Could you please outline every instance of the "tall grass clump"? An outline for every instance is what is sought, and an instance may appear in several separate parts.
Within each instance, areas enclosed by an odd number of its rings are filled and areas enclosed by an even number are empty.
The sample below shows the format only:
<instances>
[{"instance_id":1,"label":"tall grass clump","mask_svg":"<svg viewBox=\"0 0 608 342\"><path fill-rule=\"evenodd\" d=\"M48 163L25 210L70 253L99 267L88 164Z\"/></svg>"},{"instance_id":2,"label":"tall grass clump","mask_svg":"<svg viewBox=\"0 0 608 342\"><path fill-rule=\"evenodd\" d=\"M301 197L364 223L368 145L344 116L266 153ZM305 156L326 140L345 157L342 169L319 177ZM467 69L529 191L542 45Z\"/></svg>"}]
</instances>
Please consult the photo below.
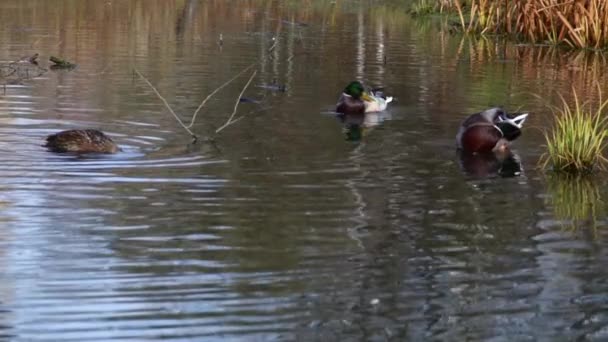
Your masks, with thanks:
<instances>
[{"instance_id":1,"label":"tall grass clump","mask_svg":"<svg viewBox=\"0 0 608 342\"><path fill-rule=\"evenodd\" d=\"M603 49L608 47L608 0L572 0L568 1L560 0L474 0L466 1L466 5L462 4L463 0L452 0L452 6L458 14L460 19L460 27L464 32L503 34L509 35L536 43L564 44L577 48Z\"/></svg>"},{"instance_id":2,"label":"tall grass clump","mask_svg":"<svg viewBox=\"0 0 608 342\"><path fill-rule=\"evenodd\" d=\"M589 173L597 169L604 169L607 161L603 154L606 143L608 118L603 113L608 101L601 102L601 92L598 106L593 108L587 103L581 103L574 91L574 104L570 106L561 94L559 96L562 103L560 107L553 107L555 121L552 129L544 133L547 147L547 151L541 159L541 164L545 167L550 166L554 171L570 173Z\"/></svg>"},{"instance_id":3,"label":"tall grass clump","mask_svg":"<svg viewBox=\"0 0 608 342\"><path fill-rule=\"evenodd\" d=\"M461 29L465 32L474 32L483 34L488 33L498 33L502 30L501 25L502 18L501 17L503 5L501 1L483 0L472 0L468 7L468 13L465 13L465 7L461 4L461 0L453 0L453 8L455 8L459 16Z\"/></svg>"},{"instance_id":4,"label":"tall grass clump","mask_svg":"<svg viewBox=\"0 0 608 342\"><path fill-rule=\"evenodd\" d=\"M420 16L430 14L437 12L437 1L435 0L417 0L416 2L412 4L408 12L414 16Z\"/></svg>"},{"instance_id":5,"label":"tall grass clump","mask_svg":"<svg viewBox=\"0 0 608 342\"><path fill-rule=\"evenodd\" d=\"M442 13L446 9L451 7L451 0L416 0L411 6L408 12L414 16L420 16L438 13Z\"/></svg>"}]
</instances>

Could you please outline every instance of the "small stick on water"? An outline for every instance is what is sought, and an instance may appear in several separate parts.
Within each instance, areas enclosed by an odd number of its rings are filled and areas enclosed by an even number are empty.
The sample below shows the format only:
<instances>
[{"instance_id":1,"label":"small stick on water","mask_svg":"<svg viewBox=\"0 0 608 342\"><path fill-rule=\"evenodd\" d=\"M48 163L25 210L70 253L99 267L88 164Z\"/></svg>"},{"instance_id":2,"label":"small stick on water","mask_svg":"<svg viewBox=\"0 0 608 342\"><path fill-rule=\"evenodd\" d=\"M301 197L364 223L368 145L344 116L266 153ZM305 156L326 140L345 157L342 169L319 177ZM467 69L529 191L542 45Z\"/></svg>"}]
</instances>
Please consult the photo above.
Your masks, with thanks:
<instances>
[{"instance_id":1,"label":"small stick on water","mask_svg":"<svg viewBox=\"0 0 608 342\"><path fill-rule=\"evenodd\" d=\"M272 38L273 40L273 44L269 47L270 48L266 51L269 52L273 51L276 46L278 42L278 37L276 36Z\"/></svg>"},{"instance_id":2,"label":"small stick on water","mask_svg":"<svg viewBox=\"0 0 608 342\"><path fill-rule=\"evenodd\" d=\"M272 106L267 107L262 108L254 110L253 110L233 120L232 119L232 124L233 124L243 119L247 116L251 114L254 114L272 108Z\"/></svg>"},{"instance_id":3,"label":"small stick on water","mask_svg":"<svg viewBox=\"0 0 608 342\"><path fill-rule=\"evenodd\" d=\"M90 76L93 76L105 74L106 71L110 68L111 64L109 63L99 72L90 74Z\"/></svg>"},{"instance_id":4,"label":"small stick on water","mask_svg":"<svg viewBox=\"0 0 608 342\"><path fill-rule=\"evenodd\" d=\"M223 129L236 122L240 120L233 121L233 119L236 114L238 107L240 103L240 100L245 91L248 87L257 73L257 70L252 73L252 74L248 81L240 93L236 100L235 104L234 109L231 115L228 119L225 124L218 128L215 132L216 134L223 130Z\"/></svg>"},{"instance_id":5,"label":"small stick on water","mask_svg":"<svg viewBox=\"0 0 608 342\"><path fill-rule=\"evenodd\" d=\"M157 96L164 104L169 111L174 117L181 126L191 135L193 139L193 143L197 141L198 139L196 135L186 126L173 110L170 106L166 100L150 82L135 68L134 67L135 74L136 72L139 76L141 78L148 84Z\"/></svg>"},{"instance_id":6,"label":"small stick on water","mask_svg":"<svg viewBox=\"0 0 608 342\"><path fill-rule=\"evenodd\" d=\"M199 112L204 106L209 99L219 91L232 82L240 76L245 72L254 66L255 66L256 63L252 63L232 78L221 85L217 88L204 99L193 114L190 124L188 124L187 128L192 128L195 122L197 116Z\"/></svg>"}]
</instances>

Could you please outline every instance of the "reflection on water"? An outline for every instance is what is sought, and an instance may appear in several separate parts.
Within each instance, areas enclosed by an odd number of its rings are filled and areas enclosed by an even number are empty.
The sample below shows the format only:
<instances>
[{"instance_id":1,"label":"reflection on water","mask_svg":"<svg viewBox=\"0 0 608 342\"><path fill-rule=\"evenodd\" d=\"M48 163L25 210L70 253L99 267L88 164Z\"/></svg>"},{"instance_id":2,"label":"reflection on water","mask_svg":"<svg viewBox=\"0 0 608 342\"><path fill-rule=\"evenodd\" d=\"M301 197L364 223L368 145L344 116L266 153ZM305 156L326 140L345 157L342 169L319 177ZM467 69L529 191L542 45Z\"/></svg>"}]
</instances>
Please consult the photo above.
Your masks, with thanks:
<instances>
[{"instance_id":1,"label":"reflection on water","mask_svg":"<svg viewBox=\"0 0 608 342\"><path fill-rule=\"evenodd\" d=\"M272 1L123 1L7 0L0 2L0 63L14 61L37 52L41 68L48 68L50 54L78 63L77 69L50 71L12 85L2 70L7 93L0 93L0 302L0 338L13 341L170 340L491 340L606 339L605 241L604 182L547 181L535 167L543 139L540 132L527 128L514 144L518 155L468 158L455 155L453 138L465 113L495 105L532 110L527 127L546 125L550 115L534 94L548 101L556 89L568 92L572 84L582 94L592 79L604 80L606 68L602 59L529 46L457 36L412 21L396 2ZM354 78L387 87L398 100L386 113L337 119L327 115L344 85ZM45 136L66 128L100 128L122 147L122 154L84 157L48 153L42 146ZM236 117L245 117L214 136L233 110L248 75L229 84L208 101L191 129L202 137L213 137L215 144L191 141L150 88L133 74L134 66L145 75L186 123L204 98L253 62L258 74L242 97L255 100L239 104ZM571 219L581 230L596 225L593 237L562 228ZM345 141L344 126L350 138L364 143Z\"/></svg>"},{"instance_id":2,"label":"reflection on water","mask_svg":"<svg viewBox=\"0 0 608 342\"><path fill-rule=\"evenodd\" d=\"M604 204L601 197L600 186L597 179L589 175L585 176L565 174L550 174L547 179L548 194L551 196L549 201L554 211L555 218L573 229L581 227L588 227L596 229L598 221L605 216Z\"/></svg>"},{"instance_id":3,"label":"reflection on water","mask_svg":"<svg viewBox=\"0 0 608 342\"><path fill-rule=\"evenodd\" d=\"M511 151L501 153L471 154L460 151L458 152L461 167L465 173L475 178L488 178L497 176L504 177L512 177L521 175L523 170L519 156Z\"/></svg>"},{"instance_id":4,"label":"reflection on water","mask_svg":"<svg viewBox=\"0 0 608 342\"><path fill-rule=\"evenodd\" d=\"M381 124L382 122L391 118L392 117L388 109L387 111L362 114L338 114L336 117L342 122L344 135L348 141L360 141L373 130L373 128Z\"/></svg>"}]
</instances>

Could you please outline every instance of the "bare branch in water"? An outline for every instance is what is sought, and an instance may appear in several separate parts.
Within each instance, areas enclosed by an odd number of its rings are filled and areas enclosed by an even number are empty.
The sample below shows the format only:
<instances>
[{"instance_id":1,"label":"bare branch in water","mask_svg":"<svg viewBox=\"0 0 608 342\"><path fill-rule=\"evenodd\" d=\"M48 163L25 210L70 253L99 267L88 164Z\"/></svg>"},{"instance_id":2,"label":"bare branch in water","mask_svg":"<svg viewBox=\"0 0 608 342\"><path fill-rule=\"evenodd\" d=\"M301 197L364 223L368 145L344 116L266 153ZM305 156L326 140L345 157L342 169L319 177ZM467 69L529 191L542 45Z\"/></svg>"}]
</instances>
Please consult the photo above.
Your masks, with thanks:
<instances>
[{"instance_id":1,"label":"bare branch in water","mask_svg":"<svg viewBox=\"0 0 608 342\"><path fill-rule=\"evenodd\" d=\"M111 65L109 62L100 72L89 74L91 76L95 76L105 74L108 69L110 69Z\"/></svg>"},{"instance_id":2,"label":"bare branch in water","mask_svg":"<svg viewBox=\"0 0 608 342\"><path fill-rule=\"evenodd\" d=\"M249 111L250 112L246 113L239 117L232 120L232 124L233 124L243 119L247 116L253 114L270 109L273 106L268 106L270 107L265 107Z\"/></svg>"},{"instance_id":3,"label":"bare branch in water","mask_svg":"<svg viewBox=\"0 0 608 342\"><path fill-rule=\"evenodd\" d=\"M137 68L134 68L134 70L139 76L141 78L148 84L155 93L157 96L164 104L169 111L174 117L177 121L192 137L194 142L197 140L197 136L186 126L173 110L170 106L166 100L158 91L149 81L149 80L142 75L138 70Z\"/></svg>"},{"instance_id":4,"label":"bare branch in water","mask_svg":"<svg viewBox=\"0 0 608 342\"><path fill-rule=\"evenodd\" d=\"M189 124L187 126L172 109L166 100L150 82L147 78L145 78L135 67L133 71L149 85L157 96L182 127L191 135L193 139L192 144L196 143L198 137L190 130L193 126L196 120L198 114L204 106L215 94L238 78L244 73L254 67L259 61L251 64L242 70L230 79L211 92L200 104L193 114ZM257 73L257 69L253 73L237 98L236 101L233 112L225 123L214 132L217 134L225 128L243 119L245 115L238 118L234 119L242 96L251 83ZM270 52L276 47L278 40L278 35L273 39L273 43L267 51ZM101 74L105 71L107 67L102 70Z\"/></svg>"},{"instance_id":5,"label":"bare branch in water","mask_svg":"<svg viewBox=\"0 0 608 342\"><path fill-rule=\"evenodd\" d=\"M219 91L232 82L240 76L245 72L253 67L257 63L252 63L232 78L217 88L204 99L201 103L196 110L193 115L190 124L186 127L191 128L194 124L197 116L199 112L204 106L209 99Z\"/></svg>"},{"instance_id":6,"label":"bare branch in water","mask_svg":"<svg viewBox=\"0 0 608 342\"><path fill-rule=\"evenodd\" d=\"M266 51L269 52L273 51L276 46L278 42L278 35L274 37L273 38L273 44L269 47L270 48Z\"/></svg>"},{"instance_id":7,"label":"bare branch in water","mask_svg":"<svg viewBox=\"0 0 608 342\"><path fill-rule=\"evenodd\" d=\"M240 100L245 91L248 87L257 73L257 69L256 71L254 71L246 84L237 98L235 104L234 109L231 115L224 125L218 128L215 132L216 134L223 130L225 128L234 123L238 122L242 117L236 120L233 120L234 117L237 111L239 104L240 104Z\"/></svg>"}]
</instances>

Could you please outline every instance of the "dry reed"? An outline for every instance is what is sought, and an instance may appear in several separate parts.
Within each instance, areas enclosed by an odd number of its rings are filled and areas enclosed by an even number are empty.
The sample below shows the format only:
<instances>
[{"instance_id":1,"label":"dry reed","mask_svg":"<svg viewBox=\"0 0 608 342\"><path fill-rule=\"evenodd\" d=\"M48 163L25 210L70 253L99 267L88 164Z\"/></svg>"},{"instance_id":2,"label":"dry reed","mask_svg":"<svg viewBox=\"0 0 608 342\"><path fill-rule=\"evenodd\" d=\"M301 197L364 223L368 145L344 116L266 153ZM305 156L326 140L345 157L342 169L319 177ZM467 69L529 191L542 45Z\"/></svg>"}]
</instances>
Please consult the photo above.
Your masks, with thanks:
<instances>
[{"instance_id":1,"label":"dry reed","mask_svg":"<svg viewBox=\"0 0 608 342\"><path fill-rule=\"evenodd\" d=\"M602 49L608 47L608 1L602 0L571 1L555 0L470 0L467 6L462 6L461 0L453 0L453 6L460 18L460 29L466 32L501 34L510 35L536 43L565 44L569 46L579 48Z\"/></svg>"}]
</instances>

